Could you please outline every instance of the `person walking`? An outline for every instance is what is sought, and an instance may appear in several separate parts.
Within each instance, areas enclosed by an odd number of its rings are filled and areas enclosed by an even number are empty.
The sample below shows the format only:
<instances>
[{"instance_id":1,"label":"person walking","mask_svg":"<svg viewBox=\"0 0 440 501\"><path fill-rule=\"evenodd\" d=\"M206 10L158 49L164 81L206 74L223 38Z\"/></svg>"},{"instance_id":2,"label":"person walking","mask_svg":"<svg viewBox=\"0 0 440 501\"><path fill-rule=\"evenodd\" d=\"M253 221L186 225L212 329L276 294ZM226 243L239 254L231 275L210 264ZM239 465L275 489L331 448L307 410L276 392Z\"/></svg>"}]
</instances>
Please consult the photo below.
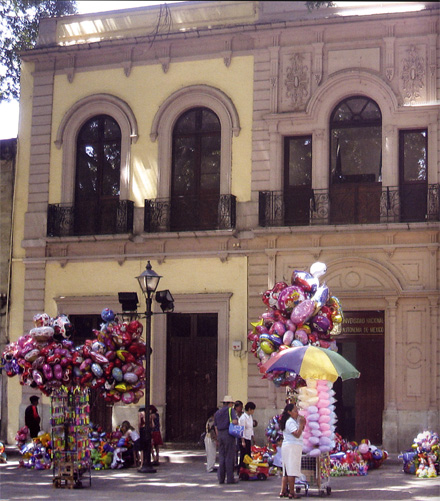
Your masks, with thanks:
<instances>
[{"instance_id":1,"label":"person walking","mask_svg":"<svg viewBox=\"0 0 440 501\"><path fill-rule=\"evenodd\" d=\"M204 441L206 454L207 458L206 469L208 473L216 471L215 466L216 457L217 449L217 437L214 422L214 416L218 409L216 408L211 410L208 414L208 418L205 427L205 436Z\"/></svg>"},{"instance_id":2,"label":"person walking","mask_svg":"<svg viewBox=\"0 0 440 501\"><path fill-rule=\"evenodd\" d=\"M302 497L295 493L295 478L301 474L301 461L303 442L302 435L306 422L305 416L299 416L296 404L291 403L286 405L280 419L280 427L283 432L282 452L282 457L283 473L280 497L287 497L290 499Z\"/></svg>"},{"instance_id":3,"label":"person walking","mask_svg":"<svg viewBox=\"0 0 440 501\"><path fill-rule=\"evenodd\" d=\"M224 484L226 479L226 484L233 484L239 482L234 477L234 472L236 441L235 437L229 434L229 425L231 421L234 424L239 424L235 410L233 409L234 401L230 395L226 395L223 399L223 407L218 410L214 416L214 423L218 442L219 460L219 467L217 472L219 484Z\"/></svg>"},{"instance_id":4,"label":"person walking","mask_svg":"<svg viewBox=\"0 0 440 501\"><path fill-rule=\"evenodd\" d=\"M152 444L152 456L153 462L151 463L155 466L159 466L159 450L161 445L163 445L163 442L160 429L160 420L157 408L153 405L150 405L150 424Z\"/></svg>"},{"instance_id":5,"label":"person walking","mask_svg":"<svg viewBox=\"0 0 440 501\"><path fill-rule=\"evenodd\" d=\"M35 395L31 395L30 400L31 404L25 409L25 424L28 428L30 433L31 438L36 438L40 430L40 425L41 419L39 415L37 406L39 402L39 397Z\"/></svg>"}]
</instances>

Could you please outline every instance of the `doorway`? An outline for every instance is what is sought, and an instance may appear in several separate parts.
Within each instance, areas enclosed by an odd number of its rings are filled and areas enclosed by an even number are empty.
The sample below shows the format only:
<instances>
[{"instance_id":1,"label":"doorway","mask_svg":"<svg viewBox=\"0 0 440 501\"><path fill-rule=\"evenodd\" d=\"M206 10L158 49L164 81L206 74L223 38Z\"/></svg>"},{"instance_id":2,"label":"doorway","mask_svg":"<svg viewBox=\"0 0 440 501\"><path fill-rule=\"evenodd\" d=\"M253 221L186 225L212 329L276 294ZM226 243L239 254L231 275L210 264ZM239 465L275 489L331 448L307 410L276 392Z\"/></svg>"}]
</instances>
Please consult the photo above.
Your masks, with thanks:
<instances>
[{"instance_id":1,"label":"doorway","mask_svg":"<svg viewBox=\"0 0 440 501\"><path fill-rule=\"evenodd\" d=\"M197 442L204 429L208 412L217 406L217 379L218 313L174 313L167 318L166 410L166 441L173 442Z\"/></svg>"},{"instance_id":2,"label":"doorway","mask_svg":"<svg viewBox=\"0 0 440 501\"><path fill-rule=\"evenodd\" d=\"M90 422L102 428L102 430L108 433L112 433L112 414L113 406L105 401L100 394L100 389L90 389L89 402L90 400ZM103 321L100 315L69 315L69 318L75 329L73 341L76 347L84 344L86 339L90 339L94 338L93 329L99 330L100 326Z\"/></svg>"},{"instance_id":3,"label":"doorway","mask_svg":"<svg viewBox=\"0 0 440 501\"><path fill-rule=\"evenodd\" d=\"M382 444L382 416L384 408L384 311L360 311L358 312L344 312L343 330L341 335L336 338L339 353L356 367L361 374L360 378L343 381L339 379L334 383L336 414L338 419L335 431L345 439L359 443L363 439L369 439L371 443L378 446Z\"/></svg>"}]
</instances>

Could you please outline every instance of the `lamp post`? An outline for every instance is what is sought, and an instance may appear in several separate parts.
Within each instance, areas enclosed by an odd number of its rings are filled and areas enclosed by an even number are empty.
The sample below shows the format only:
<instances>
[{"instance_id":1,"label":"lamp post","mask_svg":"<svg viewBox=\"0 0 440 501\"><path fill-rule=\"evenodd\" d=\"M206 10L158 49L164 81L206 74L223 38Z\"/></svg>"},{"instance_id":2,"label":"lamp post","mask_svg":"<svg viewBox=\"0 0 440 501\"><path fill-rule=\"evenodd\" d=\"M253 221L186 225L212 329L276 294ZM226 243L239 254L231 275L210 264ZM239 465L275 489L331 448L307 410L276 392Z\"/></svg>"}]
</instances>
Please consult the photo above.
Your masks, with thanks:
<instances>
[{"instance_id":1,"label":"lamp post","mask_svg":"<svg viewBox=\"0 0 440 501\"><path fill-rule=\"evenodd\" d=\"M151 437L150 414L150 378L151 374L150 363L151 341L151 330L152 304L152 298L158 286L159 282L162 277L153 271L149 260L145 270L140 276L136 277L146 301L146 310L145 314L146 322L146 346L145 389L145 426L143 439L144 443L143 463L141 467L138 471L142 473L154 473L157 471L152 467L151 460Z\"/></svg>"}]
</instances>

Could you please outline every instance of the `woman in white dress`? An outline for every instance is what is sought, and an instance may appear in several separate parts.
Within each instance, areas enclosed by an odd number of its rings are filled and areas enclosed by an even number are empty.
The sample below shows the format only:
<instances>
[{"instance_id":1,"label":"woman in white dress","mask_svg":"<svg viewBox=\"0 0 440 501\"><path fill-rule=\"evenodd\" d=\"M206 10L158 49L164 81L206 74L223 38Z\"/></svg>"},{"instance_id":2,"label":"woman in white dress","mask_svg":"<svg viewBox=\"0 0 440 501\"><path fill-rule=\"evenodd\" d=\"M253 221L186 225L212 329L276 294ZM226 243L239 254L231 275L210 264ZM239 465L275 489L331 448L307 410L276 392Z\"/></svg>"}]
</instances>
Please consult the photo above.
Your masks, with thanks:
<instances>
[{"instance_id":1,"label":"woman in white dress","mask_svg":"<svg viewBox=\"0 0 440 501\"><path fill-rule=\"evenodd\" d=\"M287 404L280 419L280 427L283 432L282 455L283 473L280 497L287 497L291 499L301 497L295 493L295 478L301 474L301 459L303 443L302 435L306 422L304 416L299 416L296 404ZM288 486L289 492L287 491Z\"/></svg>"}]
</instances>

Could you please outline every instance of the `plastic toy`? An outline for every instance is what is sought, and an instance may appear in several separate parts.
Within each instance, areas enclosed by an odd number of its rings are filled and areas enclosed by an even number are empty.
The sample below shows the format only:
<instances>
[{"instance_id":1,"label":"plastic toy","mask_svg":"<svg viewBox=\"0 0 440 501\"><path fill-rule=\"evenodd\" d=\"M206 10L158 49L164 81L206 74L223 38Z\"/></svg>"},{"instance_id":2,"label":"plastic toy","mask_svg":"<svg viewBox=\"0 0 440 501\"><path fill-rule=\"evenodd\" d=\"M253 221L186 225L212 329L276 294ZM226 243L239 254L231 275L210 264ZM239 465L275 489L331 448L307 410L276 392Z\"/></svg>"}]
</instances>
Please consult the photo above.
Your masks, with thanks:
<instances>
[{"instance_id":1,"label":"plastic toy","mask_svg":"<svg viewBox=\"0 0 440 501\"><path fill-rule=\"evenodd\" d=\"M252 467L244 467L240 468L239 474L239 478L244 481L255 480L266 480L269 475L269 464L263 463Z\"/></svg>"}]
</instances>

